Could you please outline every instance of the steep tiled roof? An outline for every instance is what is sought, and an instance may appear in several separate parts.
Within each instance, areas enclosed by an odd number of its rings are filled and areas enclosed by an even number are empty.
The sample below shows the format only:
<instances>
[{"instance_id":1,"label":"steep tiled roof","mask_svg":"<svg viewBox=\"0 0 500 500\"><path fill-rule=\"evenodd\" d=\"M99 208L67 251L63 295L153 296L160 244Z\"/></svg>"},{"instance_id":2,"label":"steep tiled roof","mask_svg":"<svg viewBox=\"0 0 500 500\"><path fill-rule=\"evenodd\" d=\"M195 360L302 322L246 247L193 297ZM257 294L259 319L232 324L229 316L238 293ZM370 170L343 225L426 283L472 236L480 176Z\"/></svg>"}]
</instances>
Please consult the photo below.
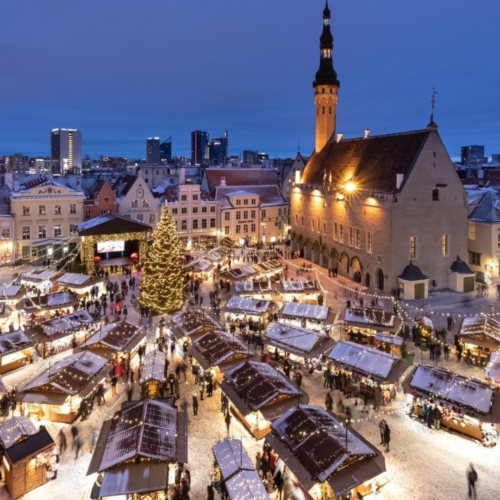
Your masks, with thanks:
<instances>
[{"instance_id":1,"label":"steep tiled roof","mask_svg":"<svg viewBox=\"0 0 500 500\"><path fill-rule=\"evenodd\" d=\"M476 199L477 204L470 214L469 216L469 220L484 222L495 223L500 222L500 197L492 190L488 190L482 194L479 200ZM471 196L469 196L469 203L471 203Z\"/></svg>"},{"instance_id":2,"label":"steep tiled roof","mask_svg":"<svg viewBox=\"0 0 500 500\"><path fill-rule=\"evenodd\" d=\"M330 142L318 153L313 154L304 170L301 183L323 185L325 171L328 179L331 173L333 185L343 184L352 179L356 182L358 189L382 192L393 192L396 188L396 174L407 174L415 160L419 151L427 136L427 130L388 135L375 136L366 138L344 139L339 142Z\"/></svg>"},{"instance_id":3,"label":"steep tiled roof","mask_svg":"<svg viewBox=\"0 0 500 500\"><path fill-rule=\"evenodd\" d=\"M138 177L134 175L128 174L122 177L121 177L113 184L112 188L117 194L117 196L122 197L126 195L133 185L137 178Z\"/></svg>"},{"instance_id":4,"label":"steep tiled roof","mask_svg":"<svg viewBox=\"0 0 500 500\"><path fill-rule=\"evenodd\" d=\"M289 203L284 198L278 186L271 185L248 186L233 186L235 187L225 186L216 187L213 194L215 200L221 203L221 208L233 208L228 198L229 196L248 196L255 195L259 196L259 207L263 207L284 205Z\"/></svg>"},{"instance_id":5,"label":"steep tiled roof","mask_svg":"<svg viewBox=\"0 0 500 500\"><path fill-rule=\"evenodd\" d=\"M218 186L220 186L221 178L224 177L227 186L243 186L250 185L254 186L277 185L279 184L278 176L276 170L272 169L237 168L236 168L231 169L207 169L205 173L208 185L208 190L213 196L213 190Z\"/></svg>"}]
</instances>

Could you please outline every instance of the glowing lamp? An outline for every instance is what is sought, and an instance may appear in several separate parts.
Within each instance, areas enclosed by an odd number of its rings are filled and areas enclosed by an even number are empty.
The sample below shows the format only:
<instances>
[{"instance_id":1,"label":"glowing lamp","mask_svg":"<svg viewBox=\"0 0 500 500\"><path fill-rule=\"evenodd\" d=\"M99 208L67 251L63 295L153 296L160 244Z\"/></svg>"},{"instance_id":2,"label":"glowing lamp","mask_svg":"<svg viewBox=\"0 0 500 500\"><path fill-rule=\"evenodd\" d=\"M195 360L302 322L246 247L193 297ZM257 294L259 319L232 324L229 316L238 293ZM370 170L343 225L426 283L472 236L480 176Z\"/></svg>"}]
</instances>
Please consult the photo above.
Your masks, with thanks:
<instances>
[{"instance_id":1,"label":"glowing lamp","mask_svg":"<svg viewBox=\"0 0 500 500\"><path fill-rule=\"evenodd\" d=\"M131 258L135 260L137 260L139 258L139 254L136 252L135 252L131 254Z\"/></svg>"},{"instance_id":2,"label":"glowing lamp","mask_svg":"<svg viewBox=\"0 0 500 500\"><path fill-rule=\"evenodd\" d=\"M352 192L356 190L356 185L351 181L350 181L345 184L345 188L346 192Z\"/></svg>"},{"instance_id":3,"label":"glowing lamp","mask_svg":"<svg viewBox=\"0 0 500 500\"><path fill-rule=\"evenodd\" d=\"M96 263L101 261L101 257L99 256L95 256L94 258L94 262L96 262Z\"/></svg>"}]
</instances>

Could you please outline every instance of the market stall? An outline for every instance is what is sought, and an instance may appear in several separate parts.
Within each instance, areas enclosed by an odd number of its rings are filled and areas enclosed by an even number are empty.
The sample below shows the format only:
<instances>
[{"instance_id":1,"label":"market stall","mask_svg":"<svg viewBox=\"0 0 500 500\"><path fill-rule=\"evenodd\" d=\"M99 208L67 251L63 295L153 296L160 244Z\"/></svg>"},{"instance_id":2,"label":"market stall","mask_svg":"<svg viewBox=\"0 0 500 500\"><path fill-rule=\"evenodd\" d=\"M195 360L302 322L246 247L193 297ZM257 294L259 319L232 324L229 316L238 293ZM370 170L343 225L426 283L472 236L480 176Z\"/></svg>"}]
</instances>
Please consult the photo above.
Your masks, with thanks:
<instances>
[{"instance_id":1,"label":"market stall","mask_svg":"<svg viewBox=\"0 0 500 500\"><path fill-rule=\"evenodd\" d=\"M144 358L143 368L140 379L141 391L141 397L143 400L148 399L157 399L160 395L160 386L165 380L165 372L166 356L164 351L154 350L147 353Z\"/></svg>"},{"instance_id":2,"label":"market stall","mask_svg":"<svg viewBox=\"0 0 500 500\"><path fill-rule=\"evenodd\" d=\"M21 330L0 334L0 374L4 374L27 364L33 359L33 346L35 342L31 339Z\"/></svg>"},{"instance_id":3,"label":"market stall","mask_svg":"<svg viewBox=\"0 0 500 500\"><path fill-rule=\"evenodd\" d=\"M344 322L345 331L350 341L368 345L374 345L376 336L378 332L383 332L395 334L400 329L401 321L392 311L387 311L382 309L364 308L347 308L341 312L339 319Z\"/></svg>"},{"instance_id":4,"label":"market stall","mask_svg":"<svg viewBox=\"0 0 500 500\"><path fill-rule=\"evenodd\" d=\"M226 373L224 379L220 384L222 390L228 398L235 413L256 439L260 439L270 432L270 423L299 401L303 404L307 404L309 397L282 373L267 364L254 361L245 361Z\"/></svg>"},{"instance_id":5,"label":"market stall","mask_svg":"<svg viewBox=\"0 0 500 500\"><path fill-rule=\"evenodd\" d=\"M415 366L404 381L403 386L405 392L411 396L411 415L422 418L432 405L437 405L441 412L440 426L447 429L467 436L482 441L483 445L489 447L496 445L498 438L497 426L500 422L500 388L480 380L460 375L448 370L428 365Z\"/></svg>"},{"instance_id":6,"label":"market stall","mask_svg":"<svg viewBox=\"0 0 500 500\"><path fill-rule=\"evenodd\" d=\"M25 295L26 291L25 286L21 285L17 285L13 284L8 286L0 286L0 301L4 304L12 305L17 303Z\"/></svg>"},{"instance_id":7,"label":"market stall","mask_svg":"<svg viewBox=\"0 0 500 500\"><path fill-rule=\"evenodd\" d=\"M234 287L235 289L235 295L242 297L250 297L259 300L272 300L272 287L270 281L266 280L262 281L249 280L251 281L244 281L235 283Z\"/></svg>"},{"instance_id":8,"label":"market stall","mask_svg":"<svg viewBox=\"0 0 500 500\"><path fill-rule=\"evenodd\" d=\"M237 268L230 269L219 274L219 278L235 283L239 281L247 280L253 275L257 274L257 270L253 267L249 265L245 265Z\"/></svg>"},{"instance_id":9,"label":"market stall","mask_svg":"<svg viewBox=\"0 0 500 500\"><path fill-rule=\"evenodd\" d=\"M214 476L225 484L230 500L240 500L244 499L261 500L269 500L268 494L257 471L255 469L241 441L236 439L224 439L212 448L215 460L215 465Z\"/></svg>"},{"instance_id":10,"label":"market stall","mask_svg":"<svg viewBox=\"0 0 500 500\"><path fill-rule=\"evenodd\" d=\"M377 491L389 481L385 475L385 461L381 452L350 427L345 425L342 419L319 406L300 405L292 408L271 424L271 432L265 436L266 441L287 466L288 481L292 483L300 493L293 497L311 500L333 500L363 498Z\"/></svg>"},{"instance_id":11,"label":"market stall","mask_svg":"<svg viewBox=\"0 0 500 500\"><path fill-rule=\"evenodd\" d=\"M25 297L22 301L17 304L16 309L23 311L26 316L30 318L47 315L48 312L53 311L65 312L67 314L73 312L73 308L78 302L77 296L72 292L60 292L56 293L30 297Z\"/></svg>"},{"instance_id":12,"label":"market stall","mask_svg":"<svg viewBox=\"0 0 500 500\"><path fill-rule=\"evenodd\" d=\"M30 287L35 287L40 290L46 292L50 290L53 286L53 284L56 280L56 279L62 275L61 271L46 269L48 270L36 270L31 272L25 273L21 275L21 284L24 284Z\"/></svg>"},{"instance_id":13,"label":"market stall","mask_svg":"<svg viewBox=\"0 0 500 500\"><path fill-rule=\"evenodd\" d=\"M189 274L192 280L197 280L201 283L205 281L209 278L209 273L213 270L214 266L213 262L207 259L203 258L198 259L194 260L184 266L185 271Z\"/></svg>"},{"instance_id":14,"label":"market stall","mask_svg":"<svg viewBox=\"0 0 500 500\"><path fill-rule=\"evenodd\" d=\"M52 364L49 359L36 374L21 387L16 395L17 401L21 403L21 411L35 420L48 420L53 422L72 423L78 417L81 399L93 400L93 393L97 386L103 382L112 369L107 360L91 352L81 352L66 357Z\"/></svg>"},{"instance_id":15,"label":"market stall","mask_svg":"<svg viewBox=\"0 0 500 500\"><path fill-rule=\"evenodd\" d=\"M268 329L264 340L264 344L269 352L275 352L276 348L281 359L289 358L294 363L304 364L307 360L311 361L316 360L318 364L321 364L321 358L332 349L335 343L328 335L281 322L278 322L271 325Z\"/></svg>"},{"instance_id":16,"label":"market stall","mask_svg":"<svg viewBox=\"0 0 500 500\"><path fill-rule=\"evenodd\" d=\"M212 370L217 381L222 380L224 373L236 364L240 363L242 359L252 358L255 354L242 339L227 332L219 331L211 331L194 340L187 352L194 357L194 363L200 365L205 371Z\"/></svg>"},{"instance_id":17,"label":"market stall","mask_svg":"<svg viewBox=\"0 0 500 500\"><path fill-rule=\"evenodd\" d=\"M80 345L87 335L91 335L97 326L96 322L86 309L82 309L67 315L59 316L31 327L27 328L26 333L36 345L36 351L43 359Z\"/></svg>"},{"instance_id":18,"label":"market stall","mask_svg":"<svg viewBox=\"0 0 500 500\"><path fill-rule=\"evenodd\" d=\"M53 459L53 455L55 444L51 436L45 428L42 428L38 431L24 435L14 444L4 449L4 455L3 462L5 469L5 485L9 493L13 500L43 485L47 482L47 467ZM0 430L0 435L4 432ZM22 426L26 429L26 425Z\"/></svg>"},{"instance_id":19,"label":"market stall","mask_svg":"<svg viewBox=\"0 0 500 500\"><path fill-rule=\"evenodd\" d=\"M30 436L35 434L39 431L28 417L13 417L0 424L0 438L2 451L7 449L14 445L18 442L25 439Z\"/></svg>"},{"instance_id":20,"label":"market stall","mask_svg":"<svg viewBox=\"0 0 500 500\"><path fill-rule=\"evenodd\" d=\"M231 324L238 324L243 321L243 322L252 321L265 324L269 321L269 314L272 312L271 301L257 300L248 297L232 296L223 309L224 317L227 322Z\"/></svg>"},{"instance_id":21,"label":"market stall","mask_svg":"<svg viewBox=\"0 0 500 500\"><path fill-rule=\"evenodd\" d=\"M313 280L291 280L289 281L282 281L277 287L279 293L284 302L299 302L309 304L318 304L318 298L322 293L318 282Z\"/></svg>"},{"instance_id":22,"label":"market stall","mask_svg":"<svg viewBox=\"0 0 500 500\"><path fill-rule=\"evenodd\" d=\"M382 351L400 356L402 355L402 348L404 341L403 337L398 336L390 333L377 332L375 336L375 348Z\"/></svg>"},{"instance_id":23,"label":"market stall","mask_svg":"<svg viewBox=\"0 0 500 500\"><path fill-rule=\"evenodd\" d=\"M271 260L267 261L261 261L253 266L258 274L258 278L266 278L274 281L278 281L281 277L283 270L283 265L277 260Z\"/></svg>"},{"instance_id":24,"label":"market stall","mask_svg":"<svg viewBox=\"0 0 500 500\"><path fill-rule=\"evenodd\" d=\"M93 287L97 286L99 294L105 291L104 283L104 278L100 277L74 273L66 273L56 279L55 283L59 285L60 287L69 289L81 297L85 296L86 294L90 294Z\"/></svg>"},{"instance_id":25,"label":"market stall","mask_svg":"<svg viewBox=\"0 0 500 500\"><path fill-rule=\"evenodd\" d=\"M493 353L500 351L500 322L493 318L488 316L474 316L472 317L467 317L463 319L459 334L459 341L463 348L463 354L465 363L469 365L475 365L483 367L487 365Z\"/></svg>"},{"instance_id":26,"label":"market stall","mask_svg":"<svg viewBox=\"0 0 500 500\"><path fill-rule=\"evenodd\" d=\"M335 312L324 306L293 302L284 303L281 313L281 318L283 322L289 323L304 328L328 332L333 324L335 319Z\"/></svg>"},{"instance_id":27,"label":"market stall","mask_svg":"<svg viewBox=\"0 0 500 500\"><path fill-rule=\"evenodd\" d=\"M129 405L116 413L112 419L104 421L89 467L87 474L104 473L98 498L120 497L136 500L169 500L170 488L174 484L175 469L174 464L183 464L188 461L187 450L187 415L165 402L146 400Z\"/></svg>"},{"instance_id":28,"label":"market stall","mask_svg":"<svg viewBox=\"0 0 500 500\"><path fill-rule=\"evenodd\" d=\"M346 341L339 341L329 354L329 359L340 375L345 381L345 387L355 394L372 401L379 401L389 404L396 396L396 388L400 378L409 366L408 362L395 355L380 351L370 347Z\"/></svg>"},{"instance_id":29,"label":"market stall","mask_svg":"<svg viewBox=\"0 0 500 500\"><path fill-rule=\"evenodd\" d=\"M490 360L486 368L485 373L485 377L487 381L500 387L500 351L495 351L497 352L492 353Z\"/></svg>"},{"instance_id":30,"label":"market stall","mask_svg":"<svg viewBox=\"0 0 500 500\"><path fill-rule=\"evenodd\" d=\"M103 326L94 332L93 335L86 337L78 349L91 351L111 361L117 361L125 357L132 358L136 353L140 345L146 345L146 340L147 330L141 327L124 321L120 321Z\"/></svg>"},{"instance_id":31,"label":"market stall","mask_svg":"<svg viewBox=\"0 0 500 500\"><path fill-rule=\"evenodd\" d=\"M433 323L431 319L425 316L418 316L414 318L414 323L416 330L416 336L414 336L415 342L417 344L428 344L432 342L434 338L434 327Z\"/></svg>"}]
</instances>

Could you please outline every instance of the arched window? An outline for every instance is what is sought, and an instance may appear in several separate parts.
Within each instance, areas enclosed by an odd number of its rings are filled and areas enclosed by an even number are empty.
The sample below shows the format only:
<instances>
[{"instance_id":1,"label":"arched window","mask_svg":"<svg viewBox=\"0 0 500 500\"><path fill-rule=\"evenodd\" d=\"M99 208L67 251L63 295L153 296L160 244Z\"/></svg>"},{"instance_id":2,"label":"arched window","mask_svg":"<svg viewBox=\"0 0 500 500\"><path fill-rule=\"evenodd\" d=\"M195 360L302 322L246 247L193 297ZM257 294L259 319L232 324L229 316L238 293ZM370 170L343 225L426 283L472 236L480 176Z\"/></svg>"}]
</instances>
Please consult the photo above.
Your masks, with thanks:
<instances>
[{"instance_id":1,"label":"arched window","mask_svg":"<svg viewBox=\"0 0 500 500\"><path fill-rule=\"evenodd\" d=\"M432 190L432 200L435 201L439 201L439 188L438 190L437 188Z\"/></svg>"},{"instance_id":2,"label":"arched window","mask_svg":"<svg viewBox=\"0 0 500 500\"><path fill-rule=\"evenodd\" d=\"M322 114L325 114L325 107L323 106L322 110Z\"/></svg>"}]
</instances>

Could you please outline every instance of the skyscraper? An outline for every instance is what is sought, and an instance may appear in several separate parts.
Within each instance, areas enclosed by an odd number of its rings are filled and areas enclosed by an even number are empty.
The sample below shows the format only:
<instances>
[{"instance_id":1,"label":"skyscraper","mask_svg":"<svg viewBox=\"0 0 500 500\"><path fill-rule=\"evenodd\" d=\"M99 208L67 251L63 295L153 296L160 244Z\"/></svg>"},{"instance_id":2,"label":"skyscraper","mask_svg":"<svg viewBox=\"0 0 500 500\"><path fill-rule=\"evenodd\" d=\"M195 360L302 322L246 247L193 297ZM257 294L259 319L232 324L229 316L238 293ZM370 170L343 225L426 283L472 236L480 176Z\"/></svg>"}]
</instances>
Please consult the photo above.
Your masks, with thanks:
<instances>
[{"instance_id":1,"label":"skyscraper","mask_svg":"<svg viewBox=\"0 0 500 500\"><path fill-rule=\"evenodd\" d=\"M209 158L212 165L220 164L220 165L224 164L226 159L228 156L228 131L225 131L225 134L223 138L213 139L209 144Z\"/></svg>"},{"instance_id":2,"label":"skyscraper","mask_svg":"<svg viewBox=\"0 0 500 500\"><path fill-rule=\"evenodd\" d=\"M147 139L147 156L146 160L148 165L156 165L160 164L160 141L159 137L151 137Z\"/></svg>"},{"instance_id":3,"label":"skyscraper","mask_svg":"<svg viewBox=\"0 0 500 500\"><path fill-rule=\"evenodd\" d=\"M208 159L208 152L209 134L206 132L197 130L191 133L191 158L194 165L199 164L204 160Z\"/></svg>"},{"instance_id":4,"label":"skyscraper","mask_svg":"<svg viewBox=\"0 0 500 500\"><path fill-rule=\"evenodd\" d=\"M172 137L169 137L169 138L162 142L160 146L160 160L162 164L167 164L171 161L172 157Z\"/></svg>"},{"instance_id":5,"label":"skyscraper","mask_svg":"<svg viewBox=\"0 0 500 500\"><path fill-rule=\"evenodd\" d=\"M485 158L484 150L484 146L480 145L472 145L470 146L465 146L461 148L461 160L462 164L481 164L484 162Z\"/></svg>"},{"instance_id":6,"label":"skyscraper","mask_svg":"<svg viewBox=\"0 0 500 500\"><path fill-rule=\"evenodd\" d=\"M51 133L51 167L53 175L63 175L66 171L77 172L81 172L82 164L82 132L76 129L53 129Z\"/></svg>"}]
</instances>

